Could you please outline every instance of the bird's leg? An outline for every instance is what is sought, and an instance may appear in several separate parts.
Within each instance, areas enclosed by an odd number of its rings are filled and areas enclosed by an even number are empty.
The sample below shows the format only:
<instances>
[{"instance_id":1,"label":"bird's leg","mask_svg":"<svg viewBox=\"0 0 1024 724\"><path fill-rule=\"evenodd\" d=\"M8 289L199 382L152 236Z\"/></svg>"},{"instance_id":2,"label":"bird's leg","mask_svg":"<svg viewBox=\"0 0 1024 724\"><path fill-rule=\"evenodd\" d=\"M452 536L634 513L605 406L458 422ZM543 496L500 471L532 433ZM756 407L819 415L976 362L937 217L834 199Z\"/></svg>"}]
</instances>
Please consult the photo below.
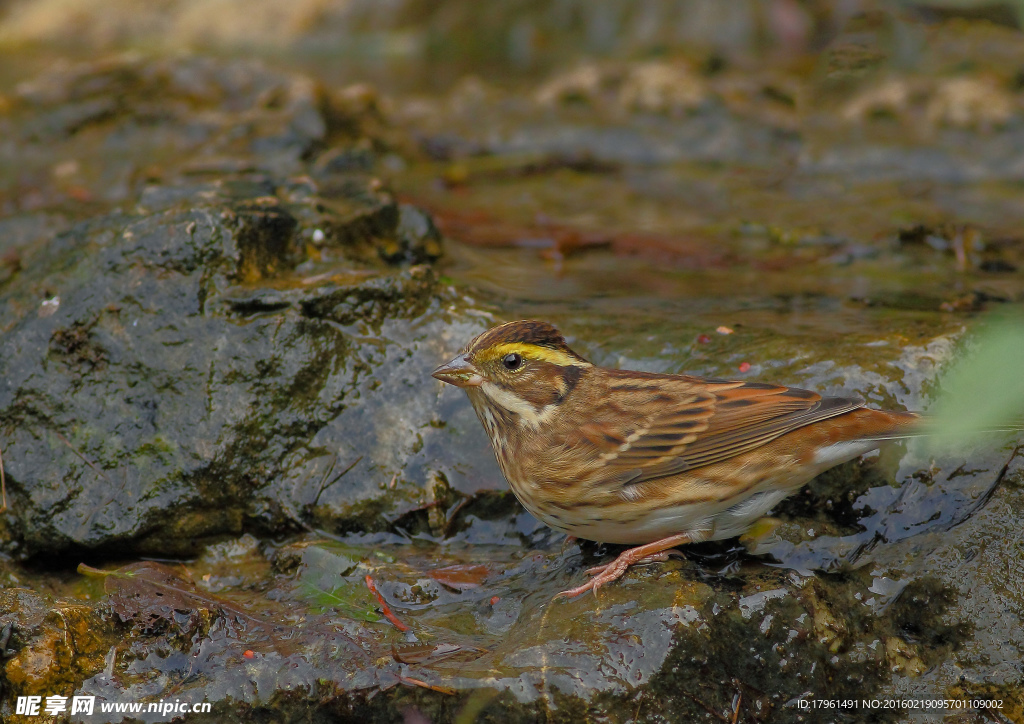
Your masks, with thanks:
<instances>
[{"instance_id":1,"label":"bird's leg","mask_svg":"<svg viewBox=\"0 0 1024 724\"><path fill-rule=\"evenodd\" d=\"M638 565L659 562L666 562L672 557L684 558L684 556L682 552L674 548L662 552L650 554L635 562L631 565ZM616 562L610 564L606 564L590 568L586 571L587 575L598 575Z\"/></svg>"},{"instance_id":2,"label":"bird's leg","mask_svg":"<svg viewBox=\"0 0 1024 724\"><path fill-rule=\"evenodd\" d=\"M612 582L621 577L629 567L638 563L660 561L666 560L670 554L668 550L678 545L694 542L697 537L687 533L682 533L627 550L620 554L612 563L592 569L588 572L594 577L584 585L558 593L555 598L562 597L571 598L591 590L595 591L604 584Z\"/></svg>"}]
</instances>

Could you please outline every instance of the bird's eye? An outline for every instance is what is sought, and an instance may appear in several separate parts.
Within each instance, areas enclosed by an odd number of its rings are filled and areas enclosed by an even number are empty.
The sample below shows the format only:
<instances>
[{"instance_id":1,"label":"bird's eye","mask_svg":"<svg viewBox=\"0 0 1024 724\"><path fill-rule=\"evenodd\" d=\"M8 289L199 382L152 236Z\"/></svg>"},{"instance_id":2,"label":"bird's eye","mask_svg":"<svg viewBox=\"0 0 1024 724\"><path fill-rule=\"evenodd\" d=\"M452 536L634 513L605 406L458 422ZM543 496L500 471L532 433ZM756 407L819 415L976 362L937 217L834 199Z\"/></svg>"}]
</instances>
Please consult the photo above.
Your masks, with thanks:
<instances>
[{"instance_id":1,"label":"bird's eye","mask_svg":"<svg viewBox=\"0 0 1024 724\"><path fill-rule=\"evenodd\" d=\"M503 357L502 363L507 370L512 371L519 369L523 363L523 357L517 353L510 353Z\"/></svg>"}]
</instances>

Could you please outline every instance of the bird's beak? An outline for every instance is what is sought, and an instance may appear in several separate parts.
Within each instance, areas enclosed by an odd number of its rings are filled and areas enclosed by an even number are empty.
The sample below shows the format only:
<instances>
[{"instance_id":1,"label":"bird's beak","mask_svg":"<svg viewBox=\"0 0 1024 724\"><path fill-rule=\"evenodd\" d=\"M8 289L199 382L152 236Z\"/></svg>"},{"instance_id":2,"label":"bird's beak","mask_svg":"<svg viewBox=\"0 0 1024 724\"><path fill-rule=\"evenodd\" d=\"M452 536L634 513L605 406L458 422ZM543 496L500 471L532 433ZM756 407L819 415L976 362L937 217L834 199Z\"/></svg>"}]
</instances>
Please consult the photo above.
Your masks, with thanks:
<instances>
[{"instance_id":1,"label":"bird's beak","mask_svg":"<svg viewBox=\"0 0 1024 724\"><path fill-rule=\"evenodd\" d=\"M435 369L431 376L441 381L463 388L480 386L483 382L483 378L464 354L460 354L448 362Z\"/></svg>"}]
</instances>

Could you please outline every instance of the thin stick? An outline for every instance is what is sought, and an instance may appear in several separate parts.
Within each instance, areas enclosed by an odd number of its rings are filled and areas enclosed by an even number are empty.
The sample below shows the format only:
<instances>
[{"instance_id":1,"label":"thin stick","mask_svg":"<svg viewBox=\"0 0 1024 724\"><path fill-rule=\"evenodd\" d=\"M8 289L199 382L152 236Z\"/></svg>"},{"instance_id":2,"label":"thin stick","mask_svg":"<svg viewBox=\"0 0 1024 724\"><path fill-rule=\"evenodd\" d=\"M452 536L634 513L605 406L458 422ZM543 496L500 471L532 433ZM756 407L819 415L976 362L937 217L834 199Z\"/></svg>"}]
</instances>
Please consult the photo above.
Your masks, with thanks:
<instances>
[{"instance_id":1,"label":"thin stick","mask_svg":"<svg viewBox=\"0 0 1024 724\"><path fill-rule=\"evenodd\" d=\"M454 695L458 692L454 688L445 686L431 684L420 679L399 675L399 680L403 683L416 686L421 687L441 693L452 695Z\"/></svg>"},{"instance_id":2,"label":"thin stick","mask_svg":"<svg viewBox=\"0 0 1024 724\"><path fill-rule=\"evenodd\" d=\"M72 445L70 441L60 433L55 430L50 431L59 438L58 439L90 467L99 475L106 480L110 482L106 475L91 461L82 453Z\"/></svg>"},{"instance_id":3,"label":"thin stick","mask_svg":"<svg viewBox=\"0 0 1024 724\"><path fill-rule=\"evenodd\" d=\"M321 486L316 497L310 507L315 508L319 501L320 497L325 490L337 482L349 472L362 460L363 456L357 458L331 481L327 483L327 479L337 463L338 459L336 454L331 464L321 481Z\"/></svg>"},{"instance_id":4,"label":"thin stick","mask_svg":"<svg viewBox=\"0 0 1024 724\"><path fill-rule=\"evenodd\" d=\"M737 724L740 711L740 706L742 702L742 694L740 691L736 696L734 702L734 709L731 724Z\"/></svg>"},{"instance_id":5,"label":"thin stick","mask_svg":"<svg viewBox=\"0 0 1024 724\"><path fill-rule=\"evenodd\" d=\"M730 724L727 719L719 713L715 711L702 701L693 695L687 692L682 693L704 709L708 713L726 724Z\"/></svg>"},{"instance_id":6,"label":"thin stick","mask_svg":"<svg viewBox=\"0 0 1024 724\"><path fill-rule=\"evenodd\" d=\"M375 583L370 575L366 575L365 580L367 587L377 598L382 608L383 615L396 626L399 630L404 632L410 630L410 627L400 621L397 617L391 610L381 593L377 589Z\"/></svg>"},{"instance_id":7,"label":"thin stick","mask_svg":"<svg viewBox=\"0 0 1024 724\"><path fill-rule=\"evenodd\" d=\"M2 507L0 507L0 512L5 512L8 506L7 503L4 470L2 456L2 450L0 450L0 497L2 497Z\"/></svg>"}]
</instances>

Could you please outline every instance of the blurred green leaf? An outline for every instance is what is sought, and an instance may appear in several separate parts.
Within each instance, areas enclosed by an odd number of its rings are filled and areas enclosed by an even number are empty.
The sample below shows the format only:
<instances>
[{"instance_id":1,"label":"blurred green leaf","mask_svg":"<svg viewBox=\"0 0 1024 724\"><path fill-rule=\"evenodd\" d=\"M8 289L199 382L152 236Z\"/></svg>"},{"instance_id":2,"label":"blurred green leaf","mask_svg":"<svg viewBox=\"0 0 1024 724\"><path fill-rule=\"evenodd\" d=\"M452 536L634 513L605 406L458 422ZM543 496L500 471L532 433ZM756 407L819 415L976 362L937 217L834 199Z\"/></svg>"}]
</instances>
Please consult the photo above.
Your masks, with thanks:
<instances>
[{"instance_id":1,"label":"blurred green leaf","mask_svg":"<svg viewBox=\"0 0 1024 724\"><path fill-rule=\"evenodd\" d=\"M336 612L347 618L372 622L380 621L381 617L376 611L377 602L372 593L368 590L362 577L348 577L359 567L360 561L373 554L369 550L332 541L325 541L306 548L302 554L302 564L299 571L300 592L306 599L322 608Z\"/></svg>"},{"instance_id":2,"label":"blurred green leaf","mask_svg":"<svg viewBox=\"0 0 1024 724\"><path fill-rule=\"evenodd\" d=\"M939 436L942 443L948 442L949 437L959 440L968 436L1000 429L1021 429L1024 424L1024 316L993 317L974 338L971 351L942 377L940 395L931 411L933 416L929 427Z\"/></svg>"},{"instance_id":3,"label":"blurred green leaf","mask_svg":"<svg viewBox=\"0 0 1024 724\"><path fill-rule=\"evenodd\" d=\"M325 609L329 609L351 619L373 622L381 621L381 617L376 611L376 600L362 581L351 580L343 582L330 590L321 588L312 583L304 581L300 582L300 589L304 598Z\"/></svg>"}]
</instances>

